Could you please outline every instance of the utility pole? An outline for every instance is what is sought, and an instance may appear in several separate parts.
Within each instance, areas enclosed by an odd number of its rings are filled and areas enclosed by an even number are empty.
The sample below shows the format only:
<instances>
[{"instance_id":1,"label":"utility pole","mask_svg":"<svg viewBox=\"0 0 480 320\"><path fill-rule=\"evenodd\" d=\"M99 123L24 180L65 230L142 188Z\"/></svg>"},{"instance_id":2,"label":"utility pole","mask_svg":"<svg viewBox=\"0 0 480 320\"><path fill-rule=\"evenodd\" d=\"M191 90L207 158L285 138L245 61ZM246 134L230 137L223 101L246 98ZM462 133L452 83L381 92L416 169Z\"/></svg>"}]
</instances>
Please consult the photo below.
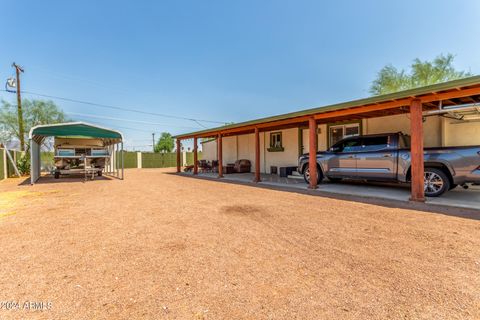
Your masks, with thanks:
<instances>
[{"instance_id":1,"label":"utility pole","mask_svg":"<svg viewBox=\"0 0 480 320\"><path fill-rule=\"evenodd\" d=\"M152 133L152 143L153 141L152 146L153 152L155 152L155 140L154 136L155 138L155 133Z\"/></svg>"},{"instance_id":2,"label":"utility pole","mask_svg":"<svg viewBox=\"0 0 480 320\"><path fill-rule=\"evenodd\" d=\"M16 85L17 101L18 123L19 127L20 143L20 150L23 151L25 150L24 132L23 117L22 109L21 104L21 98L20 77L20 72L24 72L23 68L19 66L14 62L12 65L16 70Z\"/></svg>"}]
</instances>

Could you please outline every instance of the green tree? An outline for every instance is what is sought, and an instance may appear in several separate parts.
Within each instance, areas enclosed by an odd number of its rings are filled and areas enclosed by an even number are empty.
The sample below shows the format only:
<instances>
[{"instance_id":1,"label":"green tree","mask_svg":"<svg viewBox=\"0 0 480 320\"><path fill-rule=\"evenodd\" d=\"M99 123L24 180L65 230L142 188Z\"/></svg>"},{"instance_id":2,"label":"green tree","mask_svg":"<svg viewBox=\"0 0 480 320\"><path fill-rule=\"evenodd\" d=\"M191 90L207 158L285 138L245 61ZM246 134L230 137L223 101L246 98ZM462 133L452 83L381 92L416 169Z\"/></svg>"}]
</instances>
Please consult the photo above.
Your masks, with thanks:
<instances>
[{"instance_id":1,"label":"green tree","mask_svg":"<svg viewBox=\"0 0 480 320\"><path fill-rule=\"evenodd\" d=\"M456 70L453 66L454 55L450 54L444 55L441 54L432 61L422 61L418 58L414 60L410 67L410 71L399 70L392 65L388 65L382 68L373 82L370 88L370 93L377 95L385 94L443 82L457 79L473 75L469 72L461 71Z\"/></svg>"},{"instance_id":2,"label":"green tree","mask_svg":"<svg viewBox=\"0 0 480 320\"><path fill-rule=\"evenodd\" d=\"M59 123L67 121L67 119L63 111L52 101L34 100L22 99L22 109L24 121L24 127L25 135L28 135L31 128L37 125L46 124ZM0 110L0 137L1 141L5 141L20 140L17 116L17 106L2 100ZM25 137L25 141L27 141L29 137Z\"/></svg>"},{"instance_id":3,"label":"green tree","mask_svg":"<svg viewBox=\"0 0 480 320\"><path fill-rule=\"evenodd\" d=\"M162 132L160 137L158 141L155 146L154 151L158 153L159 152L172 152L172 151L174 147L174 140L171 134L167 132Z\"/></svg>"}]
</instances>

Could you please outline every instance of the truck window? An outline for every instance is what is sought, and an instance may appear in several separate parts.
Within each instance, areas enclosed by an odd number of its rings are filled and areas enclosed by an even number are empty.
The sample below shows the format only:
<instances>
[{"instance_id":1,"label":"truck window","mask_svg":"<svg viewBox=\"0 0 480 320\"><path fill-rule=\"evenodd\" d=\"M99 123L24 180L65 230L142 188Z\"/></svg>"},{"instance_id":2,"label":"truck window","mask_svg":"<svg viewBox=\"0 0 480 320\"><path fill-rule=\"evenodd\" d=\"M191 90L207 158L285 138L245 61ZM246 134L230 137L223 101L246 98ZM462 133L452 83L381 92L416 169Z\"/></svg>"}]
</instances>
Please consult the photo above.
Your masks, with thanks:
<instances>
[{"instance_id":1,"label":"truck window","mask_svg":"<svg viewBox=\"0 0 480 320\"><path fill-rule=\"evenodd\" d=\"M331 148L335 150L335 152L356 152L361 151L362 147L361 142L359 139L354 139L356 140L351 140L341 141L336 144Z\"/></svg>"},{"instance_id":2,"label":"truck window","mask_svg":"<svg viewBox=\"0 0 480 320\"><path fill-rule=\"evenodd\" d=\"M363 147L362 151L373 151L382 150L388 147L388 136L379 136L377 137L367 137L363 138Z\"/></svg>"},{"instance_id":3,"label":"truck window","mask_svg":"<svg viewBox=\"0 0 480 320\"><path fill-rule=\"evenodd\" d=\"M410 136L402 134L400 134L399 137L399 148L410 148Z\"/></svg>"}]
</instances>

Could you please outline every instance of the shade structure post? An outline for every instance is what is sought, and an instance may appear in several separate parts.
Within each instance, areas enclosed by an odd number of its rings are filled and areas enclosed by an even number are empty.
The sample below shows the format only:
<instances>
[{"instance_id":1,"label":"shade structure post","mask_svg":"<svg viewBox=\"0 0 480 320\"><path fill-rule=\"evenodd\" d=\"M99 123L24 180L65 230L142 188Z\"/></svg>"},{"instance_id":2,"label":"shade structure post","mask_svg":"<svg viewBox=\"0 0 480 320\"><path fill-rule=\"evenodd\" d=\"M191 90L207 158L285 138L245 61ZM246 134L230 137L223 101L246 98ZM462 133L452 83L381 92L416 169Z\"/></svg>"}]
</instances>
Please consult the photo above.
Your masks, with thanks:
<instances>
[{"instance_id":1,"label":"shade structure post","mask_svg":"<svg viewBox=\"0 0 480 320\"><path fill-rule=\"evenodd\" d=\"M122 169L121 167L122 173L122 178L121 178L123 181L124 177L124 156L123 141L121 143L121 163Z\"/></svg>"},{"instance_id":2,"label":"shade structure post","mask_svg":"<svg viewBox=\"0 0 480 320\"><path fill-rule=\"evenodd\" d=\"M113 173L113 163L114 159L113 150L113 146L111 145L109 146L110 158L108 170L109 170L109 175L112 175Z\"/></svg>"},{"instance_id":3,"label":"shade structure post","mask_svg":"<svg viewBox=\"0 0 480 320\"><path fill-rule=\"evenodd\" d=\"M194 137L193 142L193 163L194 161L193 168L193 173L194 175L198 174L198 158L197 151L198 145L197 147L198 142L197 141L197 137Z\"/></svg>"},{"instance_id":4,"label":"shade structure post","mask_svg":"<svg viewBox=\"0 0 480 320\"><path fill-rule=\"evenodd\" d=\"M181 153L180 155L181 149L181 140L177 138L176 143L176 172L178 173L180 172L181 164Z\"/></svg>"},{"instance_id":5,"label":"shade structure post","mask_svg":"<svg viewBox=\"0 0 480 320\"><path fill-rule=\"evenodd\" d=\"M309 171L310 175L309 188L312 189L317 189L317 161L316 157L317 151L317 128L316 121L314 117L310 117L309 120Z\"/></svg>"},{"instance_id":6,"label":"shade structure post","mask_svg":"<svg viewBox=\"0 0 480 320\"><path fill-rule=\"evenodd\" d=\"M259 131L258 127L255 127L255 171L254 182L256 182L257 183L261 181L260 174L260 146Z\"/></svg>"},{"instance_id":7,"label":"shade structure post","mask_svg":"<svg viewBox=\"0 0 480 320\"><path fill-rule=\"evenodd\" d=\"M116 176L116 151L115 144L112 144L112 153L113 157L112 162L112 176Z\"/></svg>"},{"instance_id":8,"label":"shade structure post","mask_svg":"<svg viewBox=\"0 0 480 320\"><path fill-rule=\"evenodd\" d=\"M118 179L120 174L119 174L118 153L119 147L117 142L115 145L115 166L116 172L116 176Z\"/></svg>"},{"instance_id":9,"label":"shade structure post","mask_svg":"<svg viewBox=\"0 0 480 320\"><path fill-rule=\"evenodd\" d=\"M31 139L30 140L30 160L31 158L30 174L31 184L33 185L38 179L40 175L38 162L37 153L39 153L39 147L36 141ZM9 156L10 156L8 149L5 149L5 153ZM3 168L0 169L3 170Z\"/></svg>"},{"instance_id":10,"label":"shade structure post","mask_svg":"<svg viewBox=\"0 0 480 320\"><path fill-rule=\"evenodd\" d=\"M223 155L222 148L222 137L221 133L219 134L218 135L217 141L218 153L218 178L222 178L223 176L223 160L222 153Z\"/></svg>"},{"instance_id":11,"label":"shade structure post","mask_svg":"<svg viewBox=\"0 0 480 320\"><path fill-rule=\"evenodd\" d=\"M411 138L411 195L410 200L422 202L425 201L424 182L424 155L423 132L423 120L422 111L423 113L422 102L418 99L412 99L410 105L410 116Z\"/></svg>"}]
</instances>

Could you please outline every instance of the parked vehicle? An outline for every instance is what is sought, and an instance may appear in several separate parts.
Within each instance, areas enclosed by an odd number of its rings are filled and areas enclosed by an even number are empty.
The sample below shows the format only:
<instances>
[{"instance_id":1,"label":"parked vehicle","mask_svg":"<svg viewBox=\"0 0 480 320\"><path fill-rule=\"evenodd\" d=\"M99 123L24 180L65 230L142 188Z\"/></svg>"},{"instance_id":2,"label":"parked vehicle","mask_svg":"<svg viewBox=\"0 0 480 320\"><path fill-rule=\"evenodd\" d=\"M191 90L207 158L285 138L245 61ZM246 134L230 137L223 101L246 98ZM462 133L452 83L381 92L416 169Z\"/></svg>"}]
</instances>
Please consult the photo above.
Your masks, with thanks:
<instances>
[{"instance_id":1,"label":"parked vehicle","mask_svg":"<svg viewBox=\"0 0 480 320\"><path fill-rule=\"evenodd\" d=\"M317 177L318 183L326 177L330 180L335 181L346 179L354 179L372 181L393 181L405 183L410 182L411 176L410 137L401 133L382 134L348 137L334 144L327 152L317 152ZM456 187L468 183L480 183L480 146L469 146L467 147L451 147L425 148L424 154L425 172L424 176L425 186L425 195L431 197L439 196L445 192ZM308 166L309 154L304 154L299 159L298 172L302 174L306 182L310 182L310 175Z\"/></svg>"},{"instance_id":2,"label":"parked vehicle","mask_svg":"<svg viewBox=\"0 0 480 320\"><path fill-rule=\"evenodd\" d=\"M61 175L65 175L82 173L86 175L98 176L102 176L102 172L105 167L110 161L110 155L108 149L103 147L81 146L74 146L70 145L66 146L55 146L54 157L55 169L53 172L55 179L59 179Z\"/></svg>"}]
</instances>

